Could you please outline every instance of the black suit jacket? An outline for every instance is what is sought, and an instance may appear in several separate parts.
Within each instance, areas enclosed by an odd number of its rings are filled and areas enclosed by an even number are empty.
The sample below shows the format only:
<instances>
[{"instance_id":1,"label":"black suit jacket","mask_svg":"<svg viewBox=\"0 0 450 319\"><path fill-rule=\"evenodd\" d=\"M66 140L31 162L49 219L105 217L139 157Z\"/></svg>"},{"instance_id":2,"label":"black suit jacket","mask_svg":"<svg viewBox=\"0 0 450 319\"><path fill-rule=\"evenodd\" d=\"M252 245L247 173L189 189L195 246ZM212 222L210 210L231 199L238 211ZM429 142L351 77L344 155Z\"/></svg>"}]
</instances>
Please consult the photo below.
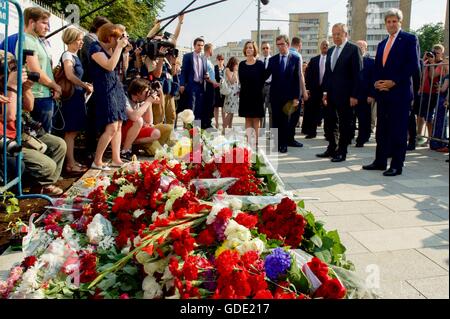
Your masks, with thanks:
<instances>
[{"instance_id":1,"label":"black suit jacket","mask_svg":"<svg viewBox=\"0 0 450 319\"><path fill-rule=\"evenodd\" d=\"M358 97L358 82L362 65L362 55L359 47L352 42L348 41L343 48L333 71L331 69L331 59L336 46L333 47L328 50L326 65L326 69L323 81L324 91L328 93L328 102L338 107L344 107L349 106L351 97L356 98Z\"/></svg>"},{"instance_id":2,"label":"black suit jacket","mask_svg":"<svg viewBox=\"0 0 450 319\"><path fill-rule=\"evenodd\" d=\"M287 59L286 69L284 73L280 73L280 53L270 58L268 67L265 72L266 81L272 74L272 78L270 90L270 98L272 106L284 106L289 100L300 99L300 83L301 71L300 58L290 53Z\"/></svg>"},{"instance_id":3,"label":"black suit jacket","mask_svg":"<svg viewBox=\"0 0 450 319\"><path fill-rule=\"evenodd\" d=\"M323 89L322 91L322 86L320 83L320 55L317 56L312 58L309 63L307 69L305 73L305 82L307 90L309 90L312 97L316 97L316 95L320 94L321 96Z\"/></svg>"}]
</instances>

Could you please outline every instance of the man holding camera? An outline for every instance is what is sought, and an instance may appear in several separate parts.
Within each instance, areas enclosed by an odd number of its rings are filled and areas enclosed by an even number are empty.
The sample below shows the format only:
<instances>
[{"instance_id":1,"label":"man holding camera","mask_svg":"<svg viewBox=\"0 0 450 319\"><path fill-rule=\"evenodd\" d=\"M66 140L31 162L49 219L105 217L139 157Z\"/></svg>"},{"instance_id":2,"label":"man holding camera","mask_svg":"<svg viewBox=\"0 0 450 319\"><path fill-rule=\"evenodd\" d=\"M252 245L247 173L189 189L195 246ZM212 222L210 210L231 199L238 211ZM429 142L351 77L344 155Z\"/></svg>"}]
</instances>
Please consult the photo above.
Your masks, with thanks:
<instances>
[{"instance_id":1,"label":"man holding camera","mask_svg":"<svg viewBox=\"0 0 450 319\"><path fill-rule=\"evenodd\" d=\"M39 73L40 76L37 82L33 85L32 90L35 100L35 106L32 115L35 120L41 122L45 131L51 133L54 108L54 99L59 99L61 92L61 88L54 80L52 69L52 63L50 55L41 39L44 38L49 30L49 20L50 14L42 9L35 7L31 7L24 10L25 24L25 32L24 49L34 51L34 55L27 56L26 61L27 67L29 71Z\"/></svg>"},{"instance_id":2,"label":"man holding camera","mask_svg":"<svg viewBox=\"0 0 450 319\"><path fill-rule=\"evenodd\" d=\"M29 174L38 185L32 192L46 194L52 196L58 196L63 194L63 190L54 185L60 177L66 152L66 145L64 140L60 138L47 133L43 129L38 127L40 123L31 123L32 128L29 121L25 121L24 128L30 134L23 134L23 161L25 164L25 173ZM8 99L7 101L6 114L7 124L6 122L7 137L10 139L16 139L16 117L17 111L16 107L18 98L23 98L24 115L24 119L27 119L28 112L32 112L35 99L32 90L34 83L29 80L26 72L22 72L23 90L23 97L17 97L17 71L15 62L12 56L9 56L9 74L7 82ZM3 116L1 116L0 123L0 130L3 131ZM0 58L3 62L3 52L0 52ZM1 87L4 81L1 81L0 85Z\"/></svg>"}]
</instances>

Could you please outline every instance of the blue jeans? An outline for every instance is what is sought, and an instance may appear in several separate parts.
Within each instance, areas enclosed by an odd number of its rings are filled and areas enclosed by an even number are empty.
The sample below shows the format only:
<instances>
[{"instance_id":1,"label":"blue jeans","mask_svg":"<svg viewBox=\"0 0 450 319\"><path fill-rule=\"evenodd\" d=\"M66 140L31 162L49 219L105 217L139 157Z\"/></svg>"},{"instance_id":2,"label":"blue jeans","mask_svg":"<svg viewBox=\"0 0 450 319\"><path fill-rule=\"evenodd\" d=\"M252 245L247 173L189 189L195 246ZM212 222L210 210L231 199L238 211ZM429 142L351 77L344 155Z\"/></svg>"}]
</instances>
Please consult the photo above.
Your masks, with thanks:
<instances>
[{"instance_id":1,"label":"blue jeans","mask_svg":"<svg viewBox=\"0 0 450 319\"><path fill-rule=\"evenodd\" d=\"M41 122L43 128L47 133L51 133L52 127L52 122L54 111L54 101L52 97L45 98L35 98L34 108L31 114L34 120Z\"/></svg>"}]
</instances>

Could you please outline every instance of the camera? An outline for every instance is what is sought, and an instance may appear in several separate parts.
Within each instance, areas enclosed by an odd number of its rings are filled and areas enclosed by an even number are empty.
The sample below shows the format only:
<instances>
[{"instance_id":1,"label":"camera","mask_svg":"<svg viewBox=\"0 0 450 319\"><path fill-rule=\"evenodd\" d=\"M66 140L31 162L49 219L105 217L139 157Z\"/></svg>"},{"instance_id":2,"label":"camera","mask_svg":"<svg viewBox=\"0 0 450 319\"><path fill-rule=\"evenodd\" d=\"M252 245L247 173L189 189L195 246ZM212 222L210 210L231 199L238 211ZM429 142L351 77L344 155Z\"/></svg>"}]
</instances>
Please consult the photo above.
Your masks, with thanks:
<instances>
[{"instance_id":1,"label":"camera","mask_svg":"<svg viewBox=\"0 0 450 319\"><path fill-rule=\"evenodd\" d=\"M28 79L29 80L33 82L38 82L40 78L40 73L27 71L27 75ZM8 71L9 73L17 71L17 64L15 59L11 59L8 63ZM31 50L23 50L23 65L26 65L26 60L28 56L33 56L35 51ZM3 65L3 59L1 59L0 64L0 71L3 75L4 66Z\"/></svg>"},{"instance_id":2,"label":"camera","mask_svg":"<svg viewBox=\"0 0 450 319\"><path fill-rule=\"evenodd\" d=\"M6 145L6 149L7 153L11 156L13 156L17 154L22 151L22 146L18 144L17 143L15 140L12 140L7 137L6 136L6 140L3 136L0 136L0 151L3 151L5 143Z\"/></svg>"},{"instance_id":3,"label":"camera","mask_svg":"<svg viewBox=\"0 0 450 319\"><path fill-rule=\"evenodd\" d=\"M141 54L147 56L154 61L157 58L162 58L168 55L170 56L179 57L179 50L175 48L175 44L171 42L171 38L172 34L165 32L161 39L149 39L142 45L142 49L143 49ZM167 48L167 53L161 53L160 50L162 48Z\"/></svg>"},{"instance_id":4,"label":"camera","mask_svg":"<svg viewBox=\"0 0 450 319\"><path fill-rule=\"evenodd\" d=\"M427 58L435 58L435 54L432 52L427 52L426 55Z\"/></svg>"},{"instance_id":5,"label":"camera","mask_svg":"<svg viewBox=\"0 0 450 319\"><path fill-rule=\"evenodd\" d=\"M24 112L22 113L23 133L33 136L40 137L46 134L46 133L42 126L42 123L39 122L34 120L28 112Z\"/></svg>"}]
</instances>

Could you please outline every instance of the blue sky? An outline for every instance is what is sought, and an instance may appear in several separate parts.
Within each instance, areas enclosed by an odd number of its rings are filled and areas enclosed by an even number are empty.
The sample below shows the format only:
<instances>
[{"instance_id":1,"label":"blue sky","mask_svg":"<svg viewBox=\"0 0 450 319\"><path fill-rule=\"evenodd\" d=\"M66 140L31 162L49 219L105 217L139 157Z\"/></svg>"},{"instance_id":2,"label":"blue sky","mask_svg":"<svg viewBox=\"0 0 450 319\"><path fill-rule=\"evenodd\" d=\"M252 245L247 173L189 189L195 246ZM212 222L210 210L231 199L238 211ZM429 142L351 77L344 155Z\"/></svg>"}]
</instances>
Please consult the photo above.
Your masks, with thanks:
<instances>
[{"instance_id":1,"label":"blue sky","mask_svg":"<svg viewBox=\"0 0 450 319\"><path fill-rule=\"evenodd\" d=\"M207 42L211 42L217 46L223 45L227 42L250 38L250 30L256 30L257 24L257 0L229 0L223 3L186 15L178 45L190 47L193 40L198 36L204 36ZM346 8L347 0L271 0L267 6L263 6L262 19L288 19L288 13L314 12L329 12L329 23L346 22ZM434 22L440 22L445 20L446 0L413 0L411 28L416 29L424 24ZM159 17L164 17L178 12L192 1L190 0L166 0L166 7ZM261 27L265 29L274 29L278 28L287 33L289 28L288 22L262 22ZM215 0L197 0L193 7L217 1ZM174 24L168 27L168 31L174 31Z\"/></svg>"}]
</instances>

